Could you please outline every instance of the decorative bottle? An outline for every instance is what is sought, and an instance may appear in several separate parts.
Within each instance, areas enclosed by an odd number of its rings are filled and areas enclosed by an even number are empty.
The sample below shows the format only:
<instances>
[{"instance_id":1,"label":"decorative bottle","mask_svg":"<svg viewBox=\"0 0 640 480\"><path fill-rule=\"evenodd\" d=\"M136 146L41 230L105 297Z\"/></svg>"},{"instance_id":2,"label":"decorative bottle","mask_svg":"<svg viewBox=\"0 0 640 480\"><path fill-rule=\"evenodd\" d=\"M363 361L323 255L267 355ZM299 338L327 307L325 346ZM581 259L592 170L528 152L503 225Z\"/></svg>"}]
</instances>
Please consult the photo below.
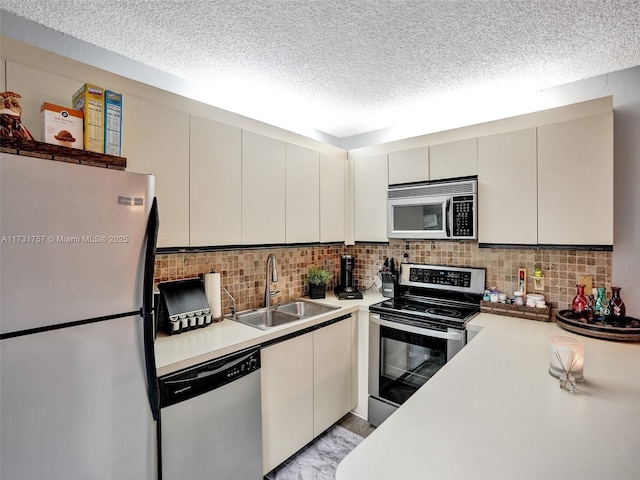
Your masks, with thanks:
<instances>
[{"instance_id":1,"label":"decorative bottle","mask_svg":"<svg viewBox=\"0 0 640 480\"><path fill-rule=\"evenodd\" d=\"M621 287L611 287L612 292L612 296L609 302L610 315L615 319L623 319L626 315L626 309L625 305L620 296Z\"/></svg>"},{"instance_id":2,"label":"decorative bottle","mask_svg":"<svg viewBox=\"0 0 640 480\"><path fill-rule=\"evenodd\" d=\"M585 311L589 304L584 292L585 285L580 284L576 286L577 292L572 302L572 311L576 314L580 314L577 316L582 316L586 313Z\"/></svg>"},{"instance_id":3,"label":"decorative bottle","mask_svg":"<svg viewBox=\"0 0 640 480\"><path fill-rule=\"evenodd\" d=\"M605 287L597 287L597 294L594 305L594 317L601 318L607 315L608 309L607 311L608 303L606 297L606 291Z\"/></svg>"}]
</instances>

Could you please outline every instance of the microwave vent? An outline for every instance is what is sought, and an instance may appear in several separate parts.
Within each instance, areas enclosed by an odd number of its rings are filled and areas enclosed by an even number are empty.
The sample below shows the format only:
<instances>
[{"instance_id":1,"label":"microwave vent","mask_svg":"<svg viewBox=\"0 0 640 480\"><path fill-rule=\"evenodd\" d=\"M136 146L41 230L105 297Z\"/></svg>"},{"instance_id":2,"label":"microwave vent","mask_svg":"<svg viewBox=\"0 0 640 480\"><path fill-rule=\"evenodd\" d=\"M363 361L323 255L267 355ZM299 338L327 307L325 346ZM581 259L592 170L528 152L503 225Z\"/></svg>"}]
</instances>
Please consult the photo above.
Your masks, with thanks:
<instances>
[{"instance_id":1,"label":"microwave vent","mask_svg":"<svg viewBox=\"0 0 640 480\"><path fill-rule=\"evenodd\" d=\"M475 194L477 191L477 181L466 181L464 182L446 183L423 185L415 185L407 187L393 188L389 188L388 193L388 199L430 196Z\"/></svg>"}]
</instances>

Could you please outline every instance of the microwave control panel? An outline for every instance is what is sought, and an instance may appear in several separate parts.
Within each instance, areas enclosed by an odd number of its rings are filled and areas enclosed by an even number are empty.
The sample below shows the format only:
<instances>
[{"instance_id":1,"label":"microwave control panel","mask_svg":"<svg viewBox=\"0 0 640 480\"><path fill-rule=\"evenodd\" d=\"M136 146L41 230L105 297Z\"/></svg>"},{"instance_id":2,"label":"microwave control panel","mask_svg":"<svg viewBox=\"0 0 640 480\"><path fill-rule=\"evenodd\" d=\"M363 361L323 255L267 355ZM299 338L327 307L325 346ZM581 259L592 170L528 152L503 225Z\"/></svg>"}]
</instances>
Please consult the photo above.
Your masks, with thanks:
<instances>
[{"instance_id":1,"label":"microwave control panel","mask_svg":"<svg viewBox=\"0 0 640 480\"><path fill-rule=\"evenodd\" d=\"M467 195L463 196L454 196L452 199L452 213L453 217L452 234L453 237L473 237L475 233L474 218L474 197L471 195Z\"/></svg>"}]
</instances>

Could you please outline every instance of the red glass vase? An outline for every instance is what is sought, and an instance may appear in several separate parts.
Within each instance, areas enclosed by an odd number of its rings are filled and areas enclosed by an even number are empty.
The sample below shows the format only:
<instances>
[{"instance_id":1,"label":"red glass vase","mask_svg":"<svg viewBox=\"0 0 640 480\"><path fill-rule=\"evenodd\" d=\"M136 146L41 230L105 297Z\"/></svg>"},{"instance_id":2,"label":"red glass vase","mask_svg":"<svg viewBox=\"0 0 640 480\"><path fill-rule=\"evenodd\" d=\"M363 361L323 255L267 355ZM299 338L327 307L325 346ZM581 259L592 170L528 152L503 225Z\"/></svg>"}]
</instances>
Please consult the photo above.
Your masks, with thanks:
<instances>
[{"instance_id":1,"label":"red glass vase","mask_svg":"<svg viewBox=\"0 0 640 480\"><path fill-rule=\"evenodd\" d=\"M612 292L612 296L609 301L609 305L610 315L614 318L624 318L626 315L626 309L625 305L620 296L621 287L611 287Z\"/></svg>"},{"instance_id":2,"label":"red glass vase","mask_svg":"<svg viewBox=\"0 0 640 480\"><path fill-rule=\"evenodd\" d=\"M572 302L572 311L579 314L584 313L587 308L589 304L587 299L584 293L585 286L580 284L581 285L576 285L577 292Z\"/></svg>"}]
</instances>

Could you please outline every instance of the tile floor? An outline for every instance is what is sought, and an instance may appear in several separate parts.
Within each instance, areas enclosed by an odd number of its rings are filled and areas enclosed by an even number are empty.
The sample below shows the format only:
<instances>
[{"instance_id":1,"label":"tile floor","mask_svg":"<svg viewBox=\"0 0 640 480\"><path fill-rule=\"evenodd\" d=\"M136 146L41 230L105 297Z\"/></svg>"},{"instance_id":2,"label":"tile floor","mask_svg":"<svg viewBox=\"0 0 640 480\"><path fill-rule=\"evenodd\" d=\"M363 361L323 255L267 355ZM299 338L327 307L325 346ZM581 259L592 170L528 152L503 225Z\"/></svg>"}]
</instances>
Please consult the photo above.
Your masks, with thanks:
<instances>
[{"instance_id":1,"label":"tile floor","mask_svg":"<svg viewBox=\"0 0 640 480\"><path fill-rule=\"evenodd\" d=\"M365 420L351 413L348 413L337 422L337 424L356 434L361 436L365 438L376 429Z\"/></svg>"},{"instance_id":2,"label":"tile floor","mask_svg":"<svg viewBox=\"0 0 640 480\"><path fill-rule=\"evenodd\" d=\"M337 466L342 459L363 439L359 437L366 437L376 429L365 420L349 412L334 425L308 445L265 476L263 480L333 480ZM345 429L341 431L336 425Z\"/></svg>"}]
</instances>

